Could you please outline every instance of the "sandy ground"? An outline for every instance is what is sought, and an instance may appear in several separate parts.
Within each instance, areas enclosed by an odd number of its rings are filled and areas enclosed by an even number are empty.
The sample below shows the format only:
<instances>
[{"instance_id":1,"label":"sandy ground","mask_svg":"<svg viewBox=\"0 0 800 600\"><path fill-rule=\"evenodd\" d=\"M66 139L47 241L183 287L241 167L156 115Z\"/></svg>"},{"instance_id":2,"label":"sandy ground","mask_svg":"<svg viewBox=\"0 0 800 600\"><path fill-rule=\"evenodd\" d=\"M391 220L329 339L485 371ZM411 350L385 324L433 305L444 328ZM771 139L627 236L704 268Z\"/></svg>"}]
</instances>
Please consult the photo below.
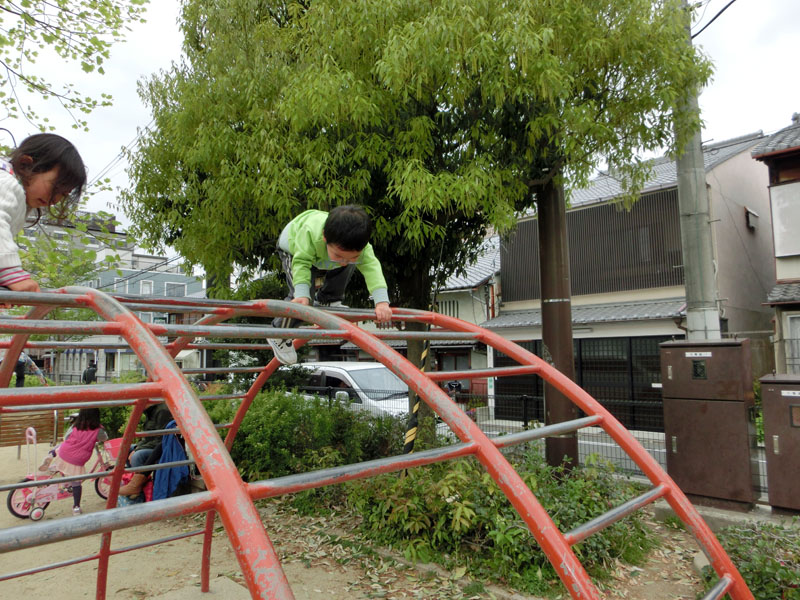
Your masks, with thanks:
<instances>
[{"instance_id":1,"label":"sandy ground","mask_svg":"<svg viewBox=\"0 0 800 600\"><path fill-rule=\"evenodd\" d=\"M340 518L308 518L277 511L274 503L260 509L270 538L274 543L297 600L389 598L428 598L446 600L480 599L517 600L528 597L494 586L478 584L428 565L408 565L397 555L367 546L354 535L352 524ZM165 600L214 597L230 599L248 598L238 564L218 520L211 561L212 594L202 595L199 588L200 558L203 539L199 536L140 549L111 557L107 598L121 599L159 598ZM618 566L614 579L601 585L603 599L662 600L694 599L701 586L690 565L697 546L684 532L653 524L663 544L642 567ZM69 600L95 597L96 562L88 562L0 582L0 598L36 597ZM95 553L99 547L99 535L2 555L0 559L0 576ZM121 548L202 528L204 515L189 517L115 531L111 548ZM0 448L0 484L19 481L26 472L25 449L18 461L16 448ZM85 514L103 510L104 504L91 485L85 485L83 507ZM71 517L71 500L54 501L46 510L45 520ZM5 506L7 493L3 494L0 510L0 529L32 523L12 516ZM48 447L40 445L38 453L41 458Z\"/></svg>"}]
</instances>

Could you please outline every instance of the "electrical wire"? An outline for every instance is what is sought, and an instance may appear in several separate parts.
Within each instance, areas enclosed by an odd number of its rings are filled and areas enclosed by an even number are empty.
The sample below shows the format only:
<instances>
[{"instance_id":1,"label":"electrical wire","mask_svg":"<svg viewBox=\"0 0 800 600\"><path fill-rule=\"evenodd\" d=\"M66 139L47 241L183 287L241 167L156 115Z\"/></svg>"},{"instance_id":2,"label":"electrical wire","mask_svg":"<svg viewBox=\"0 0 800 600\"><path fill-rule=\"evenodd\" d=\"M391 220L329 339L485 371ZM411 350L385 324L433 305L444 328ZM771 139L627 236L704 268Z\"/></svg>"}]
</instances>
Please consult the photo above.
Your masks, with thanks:
<instances>
[{"instance_id":1,"label":"electrical wire","mask_svg":"<svg viewBox=\"0 0 800 600\"><path fill-rule=\"evenodd\" d=\"M730 0L730 2L718 12L717 12L711 20L697 32L691 35L691 39L693 39L699 35L717 19L729 7L737 1L735 0Z\"/></svg>"},{"instance_id":2,"label":"electrical wire","mask_svg":"<svg viewBox=\"0 0 800 600\"><path fill-rule=\"evenodd\" d=\"M120 162L124 159L124 152L129 151L138 143L144 133L149 130L155 119L152 119L146 126L142 128L130 142L124 146L124 150L122 150L104 167L92 179L87 185L88 188L99 180Z\"/></svg>"},{"instance_id":3,"label":"electrical wire","mask_svg":"<svg viewBox=\"0 0 800 600\"><path fill-rule=\"evenodd\" d=\"M125 277L116 279L111 283L98 287L97 289L113 288L120 283L132 280L138 277L143 277L154 270L168 265L182 258L179 254L154 265L150 265L145 269L141 269L136 272Z\"/></svg>"},{"instance_id":4,"label":"electrical wire","mask_svg":"<svg viewBox=\"0 0 800 600\"><path fill-rule=\"evenodd\" d=\"M711 2L711 0L705 0L705 2L701 2L699 5L703 7L703 11L699 18L697 20L698 25L703 19L707 10L707 9Z\"/></svg>"}]
</instances>

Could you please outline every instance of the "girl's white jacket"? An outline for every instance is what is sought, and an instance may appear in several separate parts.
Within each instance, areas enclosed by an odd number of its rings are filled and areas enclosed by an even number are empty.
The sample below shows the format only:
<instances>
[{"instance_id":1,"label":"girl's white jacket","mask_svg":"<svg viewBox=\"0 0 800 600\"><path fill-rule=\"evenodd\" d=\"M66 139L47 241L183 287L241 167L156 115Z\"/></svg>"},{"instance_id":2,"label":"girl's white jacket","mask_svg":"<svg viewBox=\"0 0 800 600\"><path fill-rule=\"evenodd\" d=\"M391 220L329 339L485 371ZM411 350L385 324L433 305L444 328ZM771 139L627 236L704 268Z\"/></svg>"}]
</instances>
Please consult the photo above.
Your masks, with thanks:
<instances>
[{"instance_id":1,"label":"girl's white jacket","mask_svg":"<svg viewBox=\"0 0 800 600\"><path fill-rule=\"evenodd\" d=\"M19 249L14 239L24 226L28 210L25 197L25 192L23 187L14 175L9 172L10 164L0 158L0 170L0 269L11 267L20 266Z\"/></svg>"}]
</instances>

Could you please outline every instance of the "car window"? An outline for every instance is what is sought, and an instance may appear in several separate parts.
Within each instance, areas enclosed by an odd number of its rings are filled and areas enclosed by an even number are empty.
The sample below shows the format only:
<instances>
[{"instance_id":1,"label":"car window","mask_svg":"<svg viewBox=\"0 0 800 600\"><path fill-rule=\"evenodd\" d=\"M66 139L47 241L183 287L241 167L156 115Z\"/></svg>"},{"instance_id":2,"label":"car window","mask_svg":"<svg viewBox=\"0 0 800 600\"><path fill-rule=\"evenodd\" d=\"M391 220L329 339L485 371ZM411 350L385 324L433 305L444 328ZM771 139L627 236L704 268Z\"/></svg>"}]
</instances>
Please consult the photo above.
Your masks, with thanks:
<instances>
[{"instance_id":1,"label":"car window","mask_svg":"<svg viewBox=\"0 0 800 600\"><path fill-rule=\"evenodd\" d=\"M379 400L385 399L391 396L397 397L397 394L408 394L408 386L398 377L386 367L378 367L351 371L349 374L360 389L370 397Z\"/></svg>"},{"instance_id":2,"label":"car window","mask_svg":"<svg viewBox=\"0 0 800 600\"><path fill-rule=\"evenodd\" d=\"M338 376L327 373L326 378L326 385L337 388L346 389L352 389L348 382Z\"/></svg>"}]
</instances>

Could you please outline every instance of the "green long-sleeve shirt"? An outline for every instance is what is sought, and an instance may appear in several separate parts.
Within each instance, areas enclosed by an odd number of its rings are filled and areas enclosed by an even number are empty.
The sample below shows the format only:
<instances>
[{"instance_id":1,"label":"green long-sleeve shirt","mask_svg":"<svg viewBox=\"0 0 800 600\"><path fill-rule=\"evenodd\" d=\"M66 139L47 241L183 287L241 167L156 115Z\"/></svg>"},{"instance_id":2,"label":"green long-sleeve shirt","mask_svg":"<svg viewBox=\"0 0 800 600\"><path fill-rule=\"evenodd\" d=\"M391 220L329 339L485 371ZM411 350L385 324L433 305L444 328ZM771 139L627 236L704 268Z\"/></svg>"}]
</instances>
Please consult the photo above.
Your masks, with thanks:
<instances>
[{"instance_id":1,"label":"green long-sleeve shirt","mask_svg":"<svg viewBox=\"0 0 800 600\"><path fill-rule=\"evenodd\" d=\"M286 225L279 239L279 247L292 256L292 275L296 297L310 297L311 266L321 270L332 270L342 266L329 258L323 233L324 225L328 216L327 212L316 210L307 210L296 217ZM359 256L356 267L363 275L368 289L373 298L374 303L389 302L388 287L383 275L381 265L374 253L372 246L368 243Z\"/></svg>"}]
</instances>

